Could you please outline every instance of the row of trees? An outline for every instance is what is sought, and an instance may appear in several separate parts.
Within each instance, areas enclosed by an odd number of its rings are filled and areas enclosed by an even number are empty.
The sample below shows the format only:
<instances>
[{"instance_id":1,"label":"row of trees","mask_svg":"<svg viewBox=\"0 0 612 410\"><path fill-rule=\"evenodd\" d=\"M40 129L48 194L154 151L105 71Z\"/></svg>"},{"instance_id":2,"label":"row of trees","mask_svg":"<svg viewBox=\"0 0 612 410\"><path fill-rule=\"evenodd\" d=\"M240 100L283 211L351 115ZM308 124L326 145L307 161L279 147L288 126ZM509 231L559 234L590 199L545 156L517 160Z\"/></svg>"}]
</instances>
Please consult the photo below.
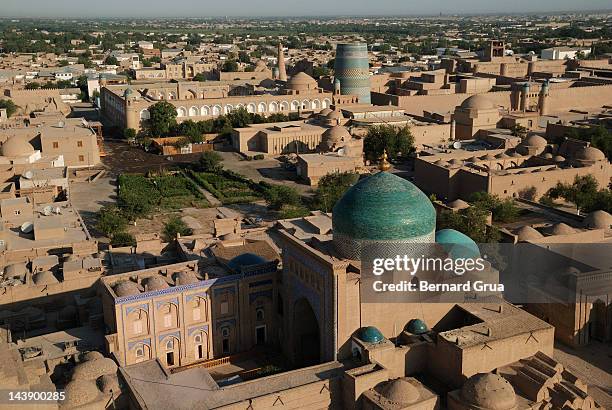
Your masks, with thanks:
<instances>
[{"instance_id":1,"label":"row of trees","mask_svg":"<svg viewBox=\"0 0 612 410\"><path fill-rule=\"evenodd\" d=\"M546 198L555 199L562 198L567 201L574 203L581 212L588 213L597 210L603 210L612 214L612 191L608 188L600 189L598 183L592 175L587 175L583 176L576 176L572 184L558 182L556 186L550 189L544 197L544 203L546 203Z\"/></svg>"},{"instance_id":2,"label":"row of trees","mask_svg":"<svg viewBox=\"0 0 612 410\"><path fill-rule=\"evenodd\" d=\"M290 119L287 115L280 113L276 113L267 117L254 113L250 113L243 107L236 109L229 113L215 118L196 122L192 120L184 121L180 123L177 122L177 116L176 107L167 101L160 101L148 108L150 116L148 123L148 127L147 131L150 136L185 136L192 142L202 142L202 134L211 133L217 133L225 135L229 134L233 128L240 128L255 123L275 122L286 121Z\"/></svg>"}]
</instances>

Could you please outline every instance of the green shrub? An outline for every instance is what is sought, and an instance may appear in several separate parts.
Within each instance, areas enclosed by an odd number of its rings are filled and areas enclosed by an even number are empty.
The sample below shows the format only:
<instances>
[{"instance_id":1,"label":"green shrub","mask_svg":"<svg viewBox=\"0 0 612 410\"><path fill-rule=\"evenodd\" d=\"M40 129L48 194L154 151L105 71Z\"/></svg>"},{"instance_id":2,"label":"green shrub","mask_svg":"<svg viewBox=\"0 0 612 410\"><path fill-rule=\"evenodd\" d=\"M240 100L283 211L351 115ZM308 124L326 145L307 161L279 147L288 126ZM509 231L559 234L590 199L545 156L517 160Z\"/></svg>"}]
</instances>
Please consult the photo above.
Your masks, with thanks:
<instances>
[{"instance_id":1,"label":"green shrub","mask_svg":"<svg viewBox=\"0 0 612 410\"><path fill-rule=\"evenodd\" d=\"M264 155L262 154L258 154L254 156L253 159L256 160L262 160L264 159Z\"/></svg>"},{"instance_id":2,"label":"green shrub","mask_svg":"<svg viewBox=\"0 0 612 410\"><path fill-rule=\"evenodd\" d=\"M108 237L112 237L116 233L124 230L127 225L128 220L117 206L111 205L112 206L103 207L98 213L98 222L96 226L97 229Z\"/></svg>"},{"instance_id":3,"label":"green shrub","mask_svg":"<svg viewBox=\"0 0 612 410\"><path fill-rule=\"evenodd\" d=\"M167 242L174 240L177 236L178 233L182 236L187 236L192 234L192 231L185 223L181 218L177 216L172 216L166 223L163 230L163 239Z\"/></svg>"},{"instance_id":4,"label":"green shrub","mask_svg":"<svg viewBox=\"0 0 612 410\"><path fill-rule=\"evenodd\" d=\"M126 232L117 232L112 236L111 243L112 246L115 247L136 246L136 241L133 235L130 234Z\"/></svg>"}]
</instances>

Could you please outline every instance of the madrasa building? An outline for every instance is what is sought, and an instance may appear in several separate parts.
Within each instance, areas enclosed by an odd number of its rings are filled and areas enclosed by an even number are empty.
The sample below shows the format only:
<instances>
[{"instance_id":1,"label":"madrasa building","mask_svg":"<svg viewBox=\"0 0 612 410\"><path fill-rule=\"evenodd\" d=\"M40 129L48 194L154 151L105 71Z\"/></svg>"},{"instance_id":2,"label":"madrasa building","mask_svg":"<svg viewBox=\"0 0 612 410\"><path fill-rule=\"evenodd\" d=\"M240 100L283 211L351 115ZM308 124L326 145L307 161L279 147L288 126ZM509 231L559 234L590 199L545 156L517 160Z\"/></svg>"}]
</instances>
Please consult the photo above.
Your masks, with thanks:
<instances>
[{"instance_id":1,"label":"madrasa building","mask_svg":"<svg viewBox=\"0 0 612 410\"><path fill-rule=\"evenodd\" d=\"M138 339L161 340L159 353L120 368L120 377L131 408L269 409L276 406L289 409L479 409L502 410L543 408L556 409L599 408L584 383L553 358L554 327L493 294L484 304L464 300L435 303L368 300L364 291L368 248L398 253L408 244L437 242L451 257L457 246L479 252L473 242L463 234L450 230L436 231L436 213L428 198L409 181L383 171L358 181L337 203L331 214L317 212L308 217L279 221L274 235L283 253L279 271L258 269L256 265L273 267L265 261L248 255L245 267L234 261L233 275L199 286L203 279L192 262L190 284L180 289L196 289L200 303L175 309L157 301L169 295L170 282L149 289L134 282L129 297L121 299L160 313L150 329L138 324ZM250 351L226 350L221 339L237 333L281 354L285 361L281 372L256 378L253 370L234 373L231 378L219 378L217 364L256 358ZM207 360L192 360L182 368L173 361L177 354L191 357L201 352L188 337L202 338L204 330L211 342L207 344ZM252 294L265 277L269 301L258 306ZM139 343L116 326L117 337L128 348ZM258 331L265 316L266 336L258 340ZM107 298L117 300L108 277ZM123 280L140 280L142 275L131 272ZM172 344L156 333L158 328L171 337ZM193 315L187 307L210 311ZM172 297L190 303L186 293ZM166 350L171 348L173 363L168 363ZM190 333L189 326L197 318L196 331ZM232 283L233 292L218 292ZM175 267L168 267L166 275L171 277ZM231 320L223 320L231 308Z\"/></svg>"}]
</instances>

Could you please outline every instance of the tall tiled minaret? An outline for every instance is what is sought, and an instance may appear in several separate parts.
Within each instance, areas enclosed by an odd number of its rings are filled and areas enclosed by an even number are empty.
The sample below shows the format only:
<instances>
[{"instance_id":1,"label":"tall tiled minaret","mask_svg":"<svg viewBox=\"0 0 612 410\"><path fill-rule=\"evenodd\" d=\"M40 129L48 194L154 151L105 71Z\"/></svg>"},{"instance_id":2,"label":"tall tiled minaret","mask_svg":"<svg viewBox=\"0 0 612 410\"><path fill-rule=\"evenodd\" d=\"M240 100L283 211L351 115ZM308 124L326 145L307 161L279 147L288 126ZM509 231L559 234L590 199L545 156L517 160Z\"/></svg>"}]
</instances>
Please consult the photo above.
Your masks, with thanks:
<instances>
[{"instance_id":1,"label":"tall tiled minaret","mask_svg":"<svg viewBox=\"0 0 612 410\"><path fill-rule=\"evenodd\" d=\"M287 81L287 75L285 65L283 47L281 43L279 43L278 48L278 63L277 63L279 74L278 79L281 81Z\"/></svg>"}]
</instances>

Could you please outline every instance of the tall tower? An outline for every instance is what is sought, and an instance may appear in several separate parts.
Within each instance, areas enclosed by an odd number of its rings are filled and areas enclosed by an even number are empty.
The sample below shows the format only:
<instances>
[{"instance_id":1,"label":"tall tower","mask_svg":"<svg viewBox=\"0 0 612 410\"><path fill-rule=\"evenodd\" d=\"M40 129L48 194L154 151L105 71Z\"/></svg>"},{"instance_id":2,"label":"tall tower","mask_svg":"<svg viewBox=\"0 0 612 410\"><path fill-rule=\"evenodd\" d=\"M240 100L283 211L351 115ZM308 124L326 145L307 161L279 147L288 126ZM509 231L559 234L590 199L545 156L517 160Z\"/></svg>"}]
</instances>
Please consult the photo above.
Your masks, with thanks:
<instances>
[{"instance_id":1,"label":"tall tower","mask_svg":"<svg viewBox=\"0 0 612 410\"><path fill-rule=\"evenodd\" d=\"M369 61L367 47L366 43L353 43L351 44L338 44L336 49L335 68L335 78L340 81L342 95L358 95L360 103L371 104L370 86Z\"/></svg>"},{"instance_id":2,"label":"tall tower","mask_svg":"<svg viewBox=\"0 0 612 410\"><path fill-rule=\"evenodd\" d=\"M278 59L277 64L279 73L277 78L281 81L287 81L287 75L285 65L283 48L282 43L279 43L278 48Z\"/></svg>"},{"instance_id":3,"label":"tall tower","mask_svg":"<svg viewBox=\"0 0 612 410\"><path fill-rule=\"evenodd\" d=\"M538 106L540 115L548 115L549 112L548 107L549 88L549 84L548 80L542 84L539 96Z\"/></svg>"}]
</instances>

